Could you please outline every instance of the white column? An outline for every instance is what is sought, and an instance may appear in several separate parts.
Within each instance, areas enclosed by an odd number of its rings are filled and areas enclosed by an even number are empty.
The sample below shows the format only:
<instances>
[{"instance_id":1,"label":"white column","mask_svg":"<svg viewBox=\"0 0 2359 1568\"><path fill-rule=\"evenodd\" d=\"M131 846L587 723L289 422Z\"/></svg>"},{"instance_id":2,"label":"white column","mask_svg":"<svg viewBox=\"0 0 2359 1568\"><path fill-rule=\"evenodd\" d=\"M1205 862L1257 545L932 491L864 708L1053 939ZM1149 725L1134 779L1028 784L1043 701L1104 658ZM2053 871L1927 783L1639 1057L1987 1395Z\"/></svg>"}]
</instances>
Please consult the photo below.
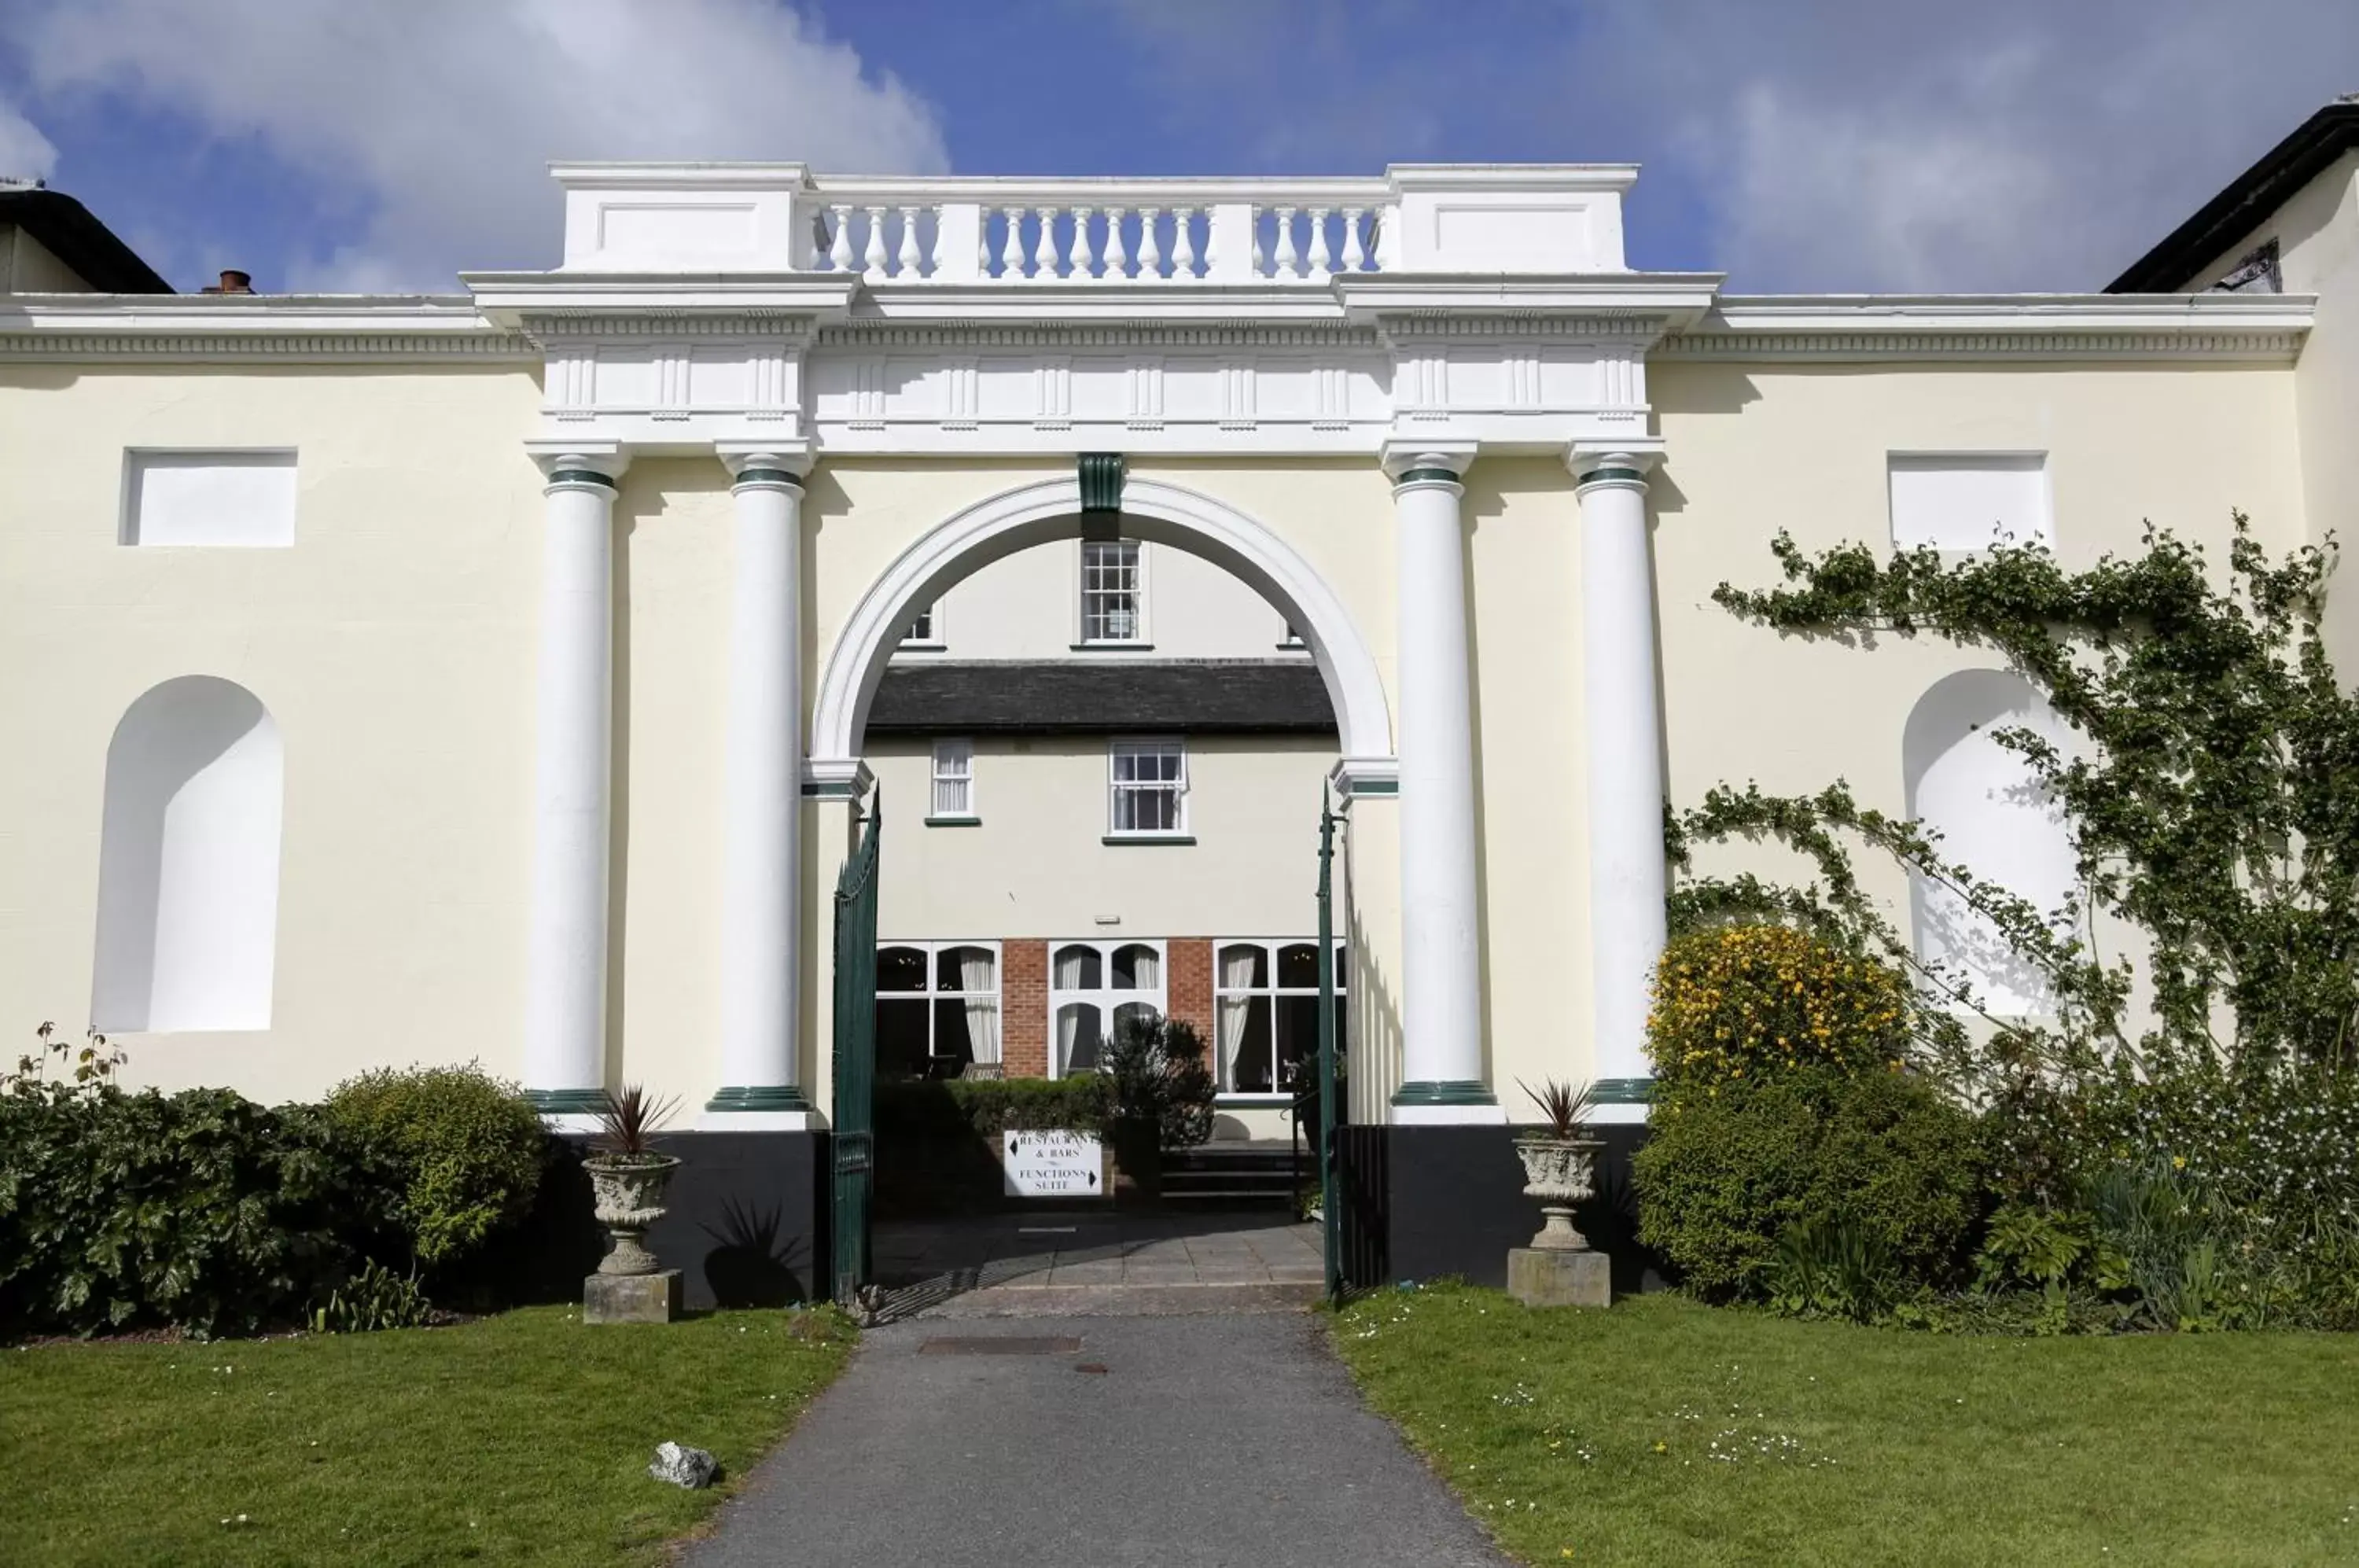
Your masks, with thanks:
<instances>
[{"instance_id":1,"label":"white column","mask_svg":"<svg viewBox=\"0 0 2359 1568\"><path fill-rule=\"evenodd\" d=\"M741 1129L807 1126L810 1107L799 1087L802 727L803 703L799 625L801 477L810 466L807 451L723 449L721 456L733 472L734 552L723 810L721 1039L723 1085L707 1104L703 1126Z\"/></svg>"},{"instance_id":2,"label":"white column","mask_svg":"<svg viewBox=\"0 0 2359 1568\"><path fill-rule=\"evenodd\" d=\"M1396 496L1399 800L1403 963L1403 1082L1391 1101L1396 1122L1502 1122L1506 1116L1484 1080L1476 865L1474 778L1460 475L1473 457L1473 449L1388 446L1385 457Z\"/></svg>"},{"instance_id":3,"label":"white column","mask_svg":"<svg viewBox=\"0 0 2359 1568\"><path fill-rule=\"evenodd\" d=\"M1620 451L1575 452L1570 459L1581 504L1583 647L1594 1046L1593 1074L1603 1100L1597 1120L1642 1121L1649 1067L1644 1046L1652 971L1666 941L1667 866L1661 833L1665 795L1659 717L1654 591L1646 510L1647 474L1653 454Z\"/></svg>"},{"instance_id":4,"label":"white column","mask_svg":"<svg viewBox=\"0 0 2359 1568\"><path fill-rule=\"evenodd\" d=\"M612 766L613 506L625 457L616 450L536 453L547 473L543 588L538 673L534 863L527 960L524 1083L545 1116L564 1116L593 1112L602 1104L604 1083L609 824Z\"/></svg>"}]
</instances>

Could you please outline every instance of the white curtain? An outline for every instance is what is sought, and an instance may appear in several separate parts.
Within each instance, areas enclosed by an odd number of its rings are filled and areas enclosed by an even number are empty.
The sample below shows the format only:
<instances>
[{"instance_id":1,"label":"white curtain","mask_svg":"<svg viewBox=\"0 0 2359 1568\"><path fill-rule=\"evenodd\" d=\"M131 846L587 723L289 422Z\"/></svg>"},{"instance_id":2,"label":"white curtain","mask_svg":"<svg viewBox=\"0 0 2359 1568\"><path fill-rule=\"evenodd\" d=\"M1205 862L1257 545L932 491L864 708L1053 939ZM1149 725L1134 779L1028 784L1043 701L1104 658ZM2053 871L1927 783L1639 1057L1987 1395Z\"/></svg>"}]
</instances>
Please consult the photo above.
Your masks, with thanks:
<instances>
[{"instance_id":1,"label":"white curtain","mask_svg":"<svg viewBox=\"0 0 2359 1568\"><path fill-rule=\"evenodd\" d=\"M1057 1017L1057 1057L1060 1075L1095 1070L1098 1040L1097 1008L1087 1004L1069 1003L1060 1008Z\"/></svg>"},{"instance_id":2,"label":"white curtain","mask_svg":"<svg viewBox=\"0 0 2359 1568\"><path fill-rule=\"evenodd\" d=\"M1131 989L1154 990L1159 986L1159 956L1154 949L1143 946L1134 946L1124 950L1131 973Z\"/></svg>"},{"instance_id":3,"label":"white curtain","mask_svg":"<svg viewBox=\"0 0 2359 1568\"><path fill-rule=\"evenodd\" d=\"M973 1062L980 1064L998 1064L1002 1058L993 954L984 950L973 949L962 953L960 977L962 989L965 992L965 1019Z\"/></svg>"},{"instance_id":4,"label":"white curtain","mask_svg":"<svg viewBox=\"0 0 2359 1568\"><path fill-rule=\"evenodd\" d=\"M1259 950L1243 946L1223 950L1220 963L1219 985L1223 994L1218 998L1216 1012L1216 1046L1219 1061L1219 1085L1225 1089L1235 1085L1235 1061L1246 1029L1252 999L1249 990L1256 977Z\"/></svg>"},{"instance_id":5,"label":"white curtain","mask_svg":"<svg viewBox=\"0 0 2359 1568\"><path fill-rule=\"evenodd\" d=\"M1095 964L1096 954L1093 949L1076 946L1060 950L1057 959L1054 978L1054 988L1065 991L1096 989L1095 976L1089 972Z\"/></svg>"}]
</instances>

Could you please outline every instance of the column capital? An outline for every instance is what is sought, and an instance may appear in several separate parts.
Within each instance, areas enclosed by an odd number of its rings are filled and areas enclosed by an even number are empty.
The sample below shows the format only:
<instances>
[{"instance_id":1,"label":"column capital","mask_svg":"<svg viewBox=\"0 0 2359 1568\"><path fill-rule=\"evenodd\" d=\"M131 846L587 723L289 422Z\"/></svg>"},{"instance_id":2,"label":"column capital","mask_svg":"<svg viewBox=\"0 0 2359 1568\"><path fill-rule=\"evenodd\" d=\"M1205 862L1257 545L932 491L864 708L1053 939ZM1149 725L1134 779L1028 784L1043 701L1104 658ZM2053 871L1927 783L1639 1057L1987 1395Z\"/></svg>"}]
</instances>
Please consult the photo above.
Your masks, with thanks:
<instances>
[{"instance_id":1,"label":"column capital","mask_svg":"<svg viewBox=\"0 0 2359 1568\"><path fill-rule=\"evenodd\" d=\"M620 476L629 464L630 454L618 441L560 441L536 440L525 442L527 452L543 471L549 490L586 486L614 493Z\"/></svg>"},{"instance_id":2,"label":"column capital","mask_svg":"<svg viewBox=\"0 0 2359 1568\"><path fill-rule=\"evenodd\" d=\"M806 439L763 441L716 441L715 453L733 477L733 485L765 484L799 488L814 463L810 442Z\"/></svg>"},{"instance_id":3,"label":"column capital","mask_svg":"<svg viewBox=\"0 0 2359 1568\"><path fill-rule=\"evenodd\" d=\"M1660 443L1638 444L1615 444L1598 442L1575 442L1567 452L1565 463L1577 481L1576 491L1582 495L1594 488L1618 487L1644 491L1647 486L1647 474L1662 455Z\"/></svg>"},{"instance_id":4,"label":"column capital","mask_svg":"<svg viewBox=\"0 0 2359 1568\"><path fill-rule=\"evenodd\" d=\"M1380 463L1398 491L1401 487L1427 484L1445 484L1455 486L1474 460L1479 449L1474 443L1461 441L1415 441L1388 439L1380 450Z\"/></svg>"}]
</instances>

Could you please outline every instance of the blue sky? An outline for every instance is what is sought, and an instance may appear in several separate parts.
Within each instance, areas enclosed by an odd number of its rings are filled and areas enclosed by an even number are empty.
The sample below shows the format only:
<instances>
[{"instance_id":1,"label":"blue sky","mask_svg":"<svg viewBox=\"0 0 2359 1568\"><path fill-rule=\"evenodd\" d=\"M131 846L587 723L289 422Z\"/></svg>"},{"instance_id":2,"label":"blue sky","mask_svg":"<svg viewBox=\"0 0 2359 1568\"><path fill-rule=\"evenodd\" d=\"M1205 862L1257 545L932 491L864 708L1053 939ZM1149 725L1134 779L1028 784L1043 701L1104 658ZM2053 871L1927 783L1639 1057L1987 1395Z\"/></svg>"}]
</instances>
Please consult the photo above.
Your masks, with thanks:
<instances>
[{"instance_id":1,"label":"blue sky","mask_svg":"<svg viewBox=\"0 0 2359 1568\"><path fill-rule=\"evenodd\" d=\"M79 196L183 288L240 265L266 289L451 289L457 270L553 264L559 213L542 166L553 158L799 158L828 170L1004 173L1372 173L1389 160L1634 160L1646 166L1628 214L1636 265L1730 272L1732 289L1760 291L2072 289L2100 285L2321 103L2359 87L2359 3L2334 0L1982 0L1973 6L1920 0L0 0L0 172L41 175Z\"/></svg>"}]
</instances>

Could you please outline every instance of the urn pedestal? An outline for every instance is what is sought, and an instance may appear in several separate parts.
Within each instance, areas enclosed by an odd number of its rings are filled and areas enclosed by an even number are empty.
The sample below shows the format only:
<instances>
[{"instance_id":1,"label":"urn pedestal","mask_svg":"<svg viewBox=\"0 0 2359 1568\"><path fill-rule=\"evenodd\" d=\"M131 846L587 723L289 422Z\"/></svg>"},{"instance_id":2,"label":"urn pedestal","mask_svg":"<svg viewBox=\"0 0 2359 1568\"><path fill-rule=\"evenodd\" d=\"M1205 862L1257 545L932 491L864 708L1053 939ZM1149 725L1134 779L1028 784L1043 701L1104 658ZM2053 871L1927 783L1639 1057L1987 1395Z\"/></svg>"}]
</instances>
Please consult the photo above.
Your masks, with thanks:
<instances>
[{"instance_id":1,"label":"urn pedestal","mask_svg":"<svg viewBox=\"0 0 2359 1568\"><path fill-rule=\"evenodd\" d=\"M679 1269L664 1269L641 1241L646 1231L667 1213L664 1198L669 1180L681 1162L674 1157L651 1154L633 1157L598 1156L583 1162L592 1183L595 1218L608 1230L612 1245L597 1271L585 1279L584 1319L585 1323L669 1322L679 1316L683 1291Z\"/></svg>"},{"instance_id":2,"label":"urn pedestal","mask_svg":"<svg viewBox=\"0 0 2359 1568\"><path fill-rule=\"evenodd\" d=\"M1544 1224L1528 1247L1509 1250L1507 1278L1509 1292L1528 1307L1608 1306L1611 1299L1610 1259L1593 1250L1571 1221L1574 1205L1593 1193L1595 1153L1604 1146L1597 1139L1527 1136L1515 1141L1527 1175L1527 1194L1541 1200Z\"/></svg>"}]
</instances>

